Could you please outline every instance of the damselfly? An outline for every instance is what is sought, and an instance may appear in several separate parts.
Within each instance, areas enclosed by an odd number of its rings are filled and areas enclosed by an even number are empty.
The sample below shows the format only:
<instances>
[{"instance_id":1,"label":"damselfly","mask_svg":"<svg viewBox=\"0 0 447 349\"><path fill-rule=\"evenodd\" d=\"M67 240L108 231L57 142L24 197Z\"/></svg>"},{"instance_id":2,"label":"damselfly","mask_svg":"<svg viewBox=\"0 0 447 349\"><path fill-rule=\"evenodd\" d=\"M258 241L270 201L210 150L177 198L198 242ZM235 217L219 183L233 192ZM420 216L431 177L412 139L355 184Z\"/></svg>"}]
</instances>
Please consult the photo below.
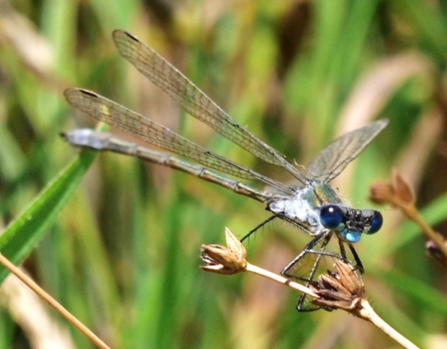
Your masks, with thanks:
<instances>
[{"instance_id":1,"label":"damselfly","mask_svg":"<svg viewBox=\"0 0 447 349\"><path fill-rule=\"evenodd\" d=\"M113 34L114 41L121 55L125 58L143 74L180 104L186 112L209 126L225 137L265 162L282 167L295 178L297 184L291 185L285 184L263 175L206 149L153 121L95 93L82 89L67 89L64 96L71 105L96 119L130 133L148 143L193 160L198 164L115 137L109 134L87 129L78 129L63 134L66 140L74 146L119 153L134 156L150 162L177 169L222 186L264 203L272 216L248 233L243 240L265 224L277 218L290 222L313 237L298 256L280 272L289 278L298 278L308 283L314 279L318 264L323 255L347 260L345 244L349 247L356 261L357 269L364 270L352 244L359 241L363 234L373 234L381 228L383 216L377 211L366 209L354 209L345 204L328 183L340 174L351 161L356 158L387 124L388 120L380 120L346 134L331 143L309 164L305 173L289 163L283 155L262 141L233 119L178 70L155 51L127 32L116 30ZM314 264L307 276L298 275L298 266L306 254L315 256ZM268 186L268 190L261 190L222 175L217 172L244 179L257 180ZM326 246L334 235L338 238L340 253L326 251ZM303 311L304 297L300 297L297 309Z\"/></svg>"}]
</instances>

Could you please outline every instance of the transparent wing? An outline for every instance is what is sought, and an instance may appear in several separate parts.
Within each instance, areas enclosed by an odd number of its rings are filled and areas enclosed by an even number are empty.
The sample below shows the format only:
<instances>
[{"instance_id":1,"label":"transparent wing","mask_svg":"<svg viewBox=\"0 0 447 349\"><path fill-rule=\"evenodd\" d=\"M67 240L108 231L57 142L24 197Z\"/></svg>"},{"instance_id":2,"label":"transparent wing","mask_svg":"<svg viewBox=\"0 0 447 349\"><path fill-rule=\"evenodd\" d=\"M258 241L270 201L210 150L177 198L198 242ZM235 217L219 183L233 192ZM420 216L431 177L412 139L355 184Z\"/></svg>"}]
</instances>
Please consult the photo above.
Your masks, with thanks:
<instances>
[{"instance_id":1,"label":"transparent wing","mask_svg":"<svg viewBox=\"0 0 447 349\"><path fill-rule=\"evenodd\" d=\"M219 155L209 151L191 141L151 120L93 92L81 89L67 89L64 94L68 102L74 107L88 114L99 121L105 122L111 125L136 136L149 143L175 153L192 159L209 168L241 178L250 179L258 179L278 189L282 189L283 191L290 192L289 188L269 178Z\"/></svg>"},{"instance_id":2,"label":"transparent wing","mask_svg":"<svg viewBox=\"0 0 447 349\"><path fill-rule=\"evenodd\" d=\"M119 30L114 30L113 37L116 45L121 55L125 58L150 80L167 93L185 109L188 113L211 127L223 136L232 141L257 157L271 164L282 166L301 182L305 183L307 178L287 161L284 156L258 138L235 121L204 93L178 70L155 51L127 32Z\"/></svg>"},{"instance_id":3,"label":"transparent wing","mask_svg":"<svg viewBox=\"0 0 447 349\"><path fill-rule=\"evenodd\" d=\"M340 174L350 162L356 158L366 147L388 124L388 120L384 119L370 124L341 136L326 147L308 166L306 171L306 175L308 178L324 182L329 182Z\"/></svg>"}]
</instances>

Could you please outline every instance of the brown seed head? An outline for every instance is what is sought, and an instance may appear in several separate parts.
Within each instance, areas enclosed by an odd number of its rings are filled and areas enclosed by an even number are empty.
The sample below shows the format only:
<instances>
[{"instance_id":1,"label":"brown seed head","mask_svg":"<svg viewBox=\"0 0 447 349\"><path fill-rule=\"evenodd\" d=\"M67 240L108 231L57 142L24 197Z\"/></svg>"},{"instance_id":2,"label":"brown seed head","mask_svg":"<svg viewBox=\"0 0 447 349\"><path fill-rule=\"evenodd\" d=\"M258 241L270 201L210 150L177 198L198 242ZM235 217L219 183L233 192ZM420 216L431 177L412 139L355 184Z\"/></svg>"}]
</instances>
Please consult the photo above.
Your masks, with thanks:
<instances>
[{"instance_id":1,"label":"brown seed head","mask_svg":"<svg viewBox=\"0 0 447 349\"><path fill-rule=\"evenodd\" d=\"M373 202L379 204L384 204L389 203L391 202L394 195L394 189L390 184L382 182L375 182L370 185L370 192L369 199Z\"/></svg>"},{"instance_id":2,"label":"brown seed head","mask_svg":"<svg viewBox=\"0 0 447 349\"><path fill-rule=\"evenodd\" d=\"M405 181L399 172L395 169L392 176L393 177L392 184L381 182L376 182L370 185L370 200L378 204L390 204L397 207L402 207L410 205L414 205L415 201L415 197L412 189L409 183Z\"/></svg>"},{"instance_id":3,"label":"brown seed head","mask_svg":"<svg viewBox=\"0 0 447 349\"><path fill-rule=\"evenodd\" d=\"M365 296L365 288L360 273L349 263L345 263L337 260L335 263L336 271L321 275L316 286L311 286L312 290L318 294L321 298L316 298L312 300L313 303L327 309L336 309L353 310Z\"/></svg>"},{"instance_id":4,"label":"brown seed head","mask_svg":"<svg viewBox=\"0 0 447 349\"><path fill-rule=\"evenodd\" d=\"M238 273L244 271L247 265L246 256L246 250L242 244L231 232L227 227L225 231L227 247L219 245L202 245L201 252L201 259L205 262L206 266L201 266L202 270L228 275Z\"/></svg>"},{"instance_id":5,"label":"brown seed head","mask_svg":"<svg viewBox=\"0 0 447 349\"><path fill-rule=\"evenodd\" d=\"M403 203L408 205L409 204L414 204L415 202L415 197L413 193L413 191L410 185L401 175L398 171L399 170L394 169L393 172L393 184L395 192L395 196Z\"/></svg>"}]
</instances>

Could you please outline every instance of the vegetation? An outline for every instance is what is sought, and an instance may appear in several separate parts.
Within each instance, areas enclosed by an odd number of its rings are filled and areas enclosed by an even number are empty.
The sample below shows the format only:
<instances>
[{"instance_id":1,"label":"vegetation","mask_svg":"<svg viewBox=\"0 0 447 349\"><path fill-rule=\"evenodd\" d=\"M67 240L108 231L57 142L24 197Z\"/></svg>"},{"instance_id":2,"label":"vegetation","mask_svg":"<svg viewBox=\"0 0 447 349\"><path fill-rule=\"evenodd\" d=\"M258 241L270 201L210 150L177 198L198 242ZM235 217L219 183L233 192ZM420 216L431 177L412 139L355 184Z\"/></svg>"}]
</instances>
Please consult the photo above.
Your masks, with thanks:
<instances>
[{"instance_id":1,"label":"vegetation","mask_svg":"<svg viewBox=\"0 0 447 349\"><path fill-rule=\"evenodd\" d=\"M296 313L297 293L248 274L225 277L199 271L200 244L222 243L225 226L241 237L269 215L259 203L195 178L123 156L85 152L79 155L60 138L58 133L78 127L95 127L92 120L75 112L63 99L63 89L76 86L93 90L147 116L218 153L281 181L291 181L286 172L261 162L181 112L168 96L150 83L119 55L110 36L114 29L125 29L160 52L244 126L297 163L307 164L332 138L377 119L388 118L391 124L334 183L346 200L356 207L381 208L386 223L378 234L364 237L356 246L366 269L364 281L370 301L383 318L419 346L446 345L447 311L444 268L428 257L420 229L391 206L379 206L368 201L369 185L377 180L388 181L395 167L414 189L423 216L438 232L446 234L447 202L447 148L445 127L447 108L445 73L447 61L447 7L446 2L416 0L366 1L176 1L21 1L0 5L0 218L7 231L0 238L0 250L17 264L27 256L24 266L38 283L114 348L348 348L391 347L391 340L368 323L339 312ZM9 279L2 285L0 319L0 348L9 348L30 340L36 346L37 337L56 339L43 319L57 323L66 341L82 349L93 345L46 307L34 329L26 325L39 306L28 306L24 313L13 310L25 301L8 292ZM310 238L287 224L271 223L247 243L249 261L278 273L302 248ZM0 278L3 282L6 272L2 268Z\"/></svg>"}]
</instances>

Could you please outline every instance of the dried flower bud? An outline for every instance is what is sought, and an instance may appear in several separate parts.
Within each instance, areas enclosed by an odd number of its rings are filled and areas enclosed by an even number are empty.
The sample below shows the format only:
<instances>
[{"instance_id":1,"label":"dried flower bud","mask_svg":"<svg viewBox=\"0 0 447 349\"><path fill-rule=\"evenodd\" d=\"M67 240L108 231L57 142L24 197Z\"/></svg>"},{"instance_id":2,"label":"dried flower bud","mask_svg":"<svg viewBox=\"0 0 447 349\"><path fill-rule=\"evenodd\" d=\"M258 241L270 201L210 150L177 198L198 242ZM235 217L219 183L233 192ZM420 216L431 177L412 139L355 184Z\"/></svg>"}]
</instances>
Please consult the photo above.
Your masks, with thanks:
<instances>
[{"instance_id":1,"label":"dried flower bud","mask_svg":"<svg viewBox=\"0 0 447 349\"><path fill-rule=\"evenodd\" d=\"M414 204L415 200L414 194L412 189L409 183L405 180L403 178L399 172L395 169L393 171L393 184L396 197L402 202L406 204Z\"/></svg>"},{"instance_id":2,"label":"dried flower bud","mask_svg":"<svg viewBox=\"0 0 447 349\"><path fill-rule=\"evenodd\" d=\"M382 182L375 182L370 185L370 193L369 197L372 202L379 204L384 204L389 203L392 199L394 195L394 188L389 184Z\"/></svg>"},{"instance_id":3,"label":"dried flower bud","mask_svg":"<svg viewBox=\"0 0 447 349\"><path fill-rule=\"evenodd\" d=\"M246 256L246 250L242 244L231 232L227 227L225 231L227 247L219 245L202 245L201 252L201 258L206 264L206 266L202 266L201 269L212 272L223 274L233 274L244 271L247 265Z\"/></svg>"},{"instance_id":4,"label":"dried flower bud","mask_svg":"<svg viewBox=\"0 0 447 349\"><path fill-rule=\"evenodd\" d=\"M320 276L317 285L312 285L311 289L321 297L312 300L313 303L329 310L337 309L352 310L356 308L365 295L365 288L360 273L350 264L339 261L335 261L336 272L329 272L326 274Z\"/></svg>"},{"instance_id":5,"label":"dried flower bud","mask_svg":"<svg viewBox=\"0 0 447 349\"><path fill-rule=\"evenodd\" d=\"M415 197L412 189L409 183L402 178L401 174L397 170L393 170L393 183L391 184L386 183L382 182L378 182L371 184L370 189L370 200L378 204L385 204L387 203L397 207L404 207L410 205L414 205L415 201Z\"/></svg>"}]
</instances>

